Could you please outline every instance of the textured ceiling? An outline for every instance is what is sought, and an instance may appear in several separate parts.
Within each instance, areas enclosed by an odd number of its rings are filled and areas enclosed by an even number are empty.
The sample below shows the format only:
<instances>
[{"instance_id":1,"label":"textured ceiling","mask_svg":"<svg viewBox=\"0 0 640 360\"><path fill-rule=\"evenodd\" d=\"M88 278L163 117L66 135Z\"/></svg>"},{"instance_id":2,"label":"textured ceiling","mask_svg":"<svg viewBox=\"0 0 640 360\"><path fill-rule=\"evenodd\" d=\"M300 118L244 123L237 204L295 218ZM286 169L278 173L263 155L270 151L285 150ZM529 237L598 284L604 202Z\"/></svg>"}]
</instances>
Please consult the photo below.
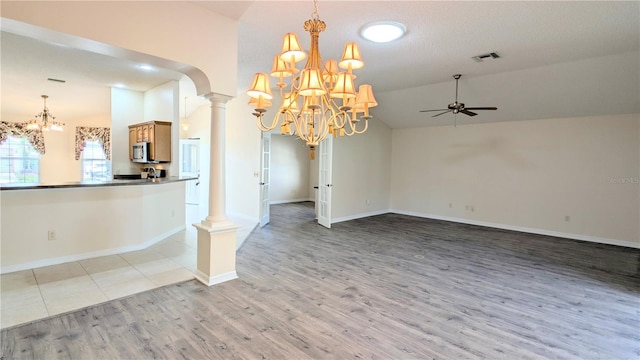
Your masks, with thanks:
<instances>
[{"instance_id":1,"label":"textured ceiling","mask_svg":"<svg viewBox=\"0 0 640 360\"><path fill-rule=\"evenodd\" d=\"M339 58L345 42L358 41L366 67L357 72L362 79L371 82L377 91L386 91L449 81L452 74L462 73L469 77L529 68L635 50L640 46L640 14L638 2L616 2L502 1L498 2L484 1L469 2L445 1L318 1L320 18L327 23L327 30L319 35L323 59ZM310 17L313 8L311 1L255 1L249 6L244 2L242 15L232 14L240 20L239 34L239 87L246 88L254 72L270 70L272 56L280 51L282 35L288 32L297 32L305 50L309 45L308 35L302 28L304 21ZM396 43L376 44L360 38L359 31L367 23L382 20L393 20L405 24L408 30L406 35ZM496 50L503 57L499 60L476 63L471 57ZM203 6L224 13L228 2L197 2Z\"/></svg>"},{"instance_id":2,"label":"textured ceiling","mask_svg":"<svg viewBox=\"0 0 640 360\"><path fill-rule=\"evenodd\" d=\"M338 58L346 41L358 41L366 67L357 71L356 83L372 83L380 104L372 113L393 127L421 126L440 124L446 116L433 119L417 111L426 108L440 108L453 101L455 83L450 75L462 72L461 97L468 106L499 106L499 111L473 117L474 121L501 121L598 114L589 104L581 104L590 98L580 93L604 80L594 77L583 83L579 70L601 69L608 62L595 60L626 53L637 53L640 48L640 3L636 1L613 2L575 1L560 2L542 1L461 2L455 1L318 1L319 17L327 23L327 30L320 35L320 46L323 59ZM81 54L72 49L60 49L3 33L2 46L3 117L7 106L18 102L5 98L15 93L34 98L36 112L41 103L40 94L56 84L47 83L36 90L28 87L32 77L66 77L69 86L77 83L87 87L105 87L108 83L124 82L140 91L181 75L171 71L161 71L150 74L139 73L132 63L89 53ZM238 90L243 93L255 72L269 72L274 55L280 51L282 34L296 31L304 48L308 50L309 40L301 25L313 12L312 1L300 1L196 1L192 3L239 21ZM632 82L617 86L626 76L611 69L598 76L614 76L606 88L606 111L638 112L638 100L630 107L626 98L615 92L623 91L632 96L637 92L639 60L635 73L631 72ZM377 44L361 39L357 33L369 21L391 20L404 23L409 31L401 40L389 44ZM493 51L498 52L502 58L478 63L470 57ZM635 60L633 54L621 60L626 64ZM55 103L51 97L52 112L62 110ZM75 98L88 105L92 99ZM541 86L536 79L544 79L548 84ZM559 98L563 98L569 106L563 106ZM554 85L555 79L564 83Z\"/></svg>"}]
</instances>

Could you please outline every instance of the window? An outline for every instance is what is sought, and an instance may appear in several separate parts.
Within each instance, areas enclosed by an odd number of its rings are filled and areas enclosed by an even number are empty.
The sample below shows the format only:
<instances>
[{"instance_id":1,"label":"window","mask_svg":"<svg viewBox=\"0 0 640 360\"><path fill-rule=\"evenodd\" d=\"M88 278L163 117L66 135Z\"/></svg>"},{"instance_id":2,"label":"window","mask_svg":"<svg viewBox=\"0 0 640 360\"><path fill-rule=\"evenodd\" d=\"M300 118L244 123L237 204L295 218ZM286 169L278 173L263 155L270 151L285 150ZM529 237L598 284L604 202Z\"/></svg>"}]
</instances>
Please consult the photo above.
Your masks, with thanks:
<instances>
[{"instance_id":1,"label":"window","mask_svg":"<svg viewBox=\"0 0 640 360\"><path fill-rule=\"evenodd\" d=\"M96 140L85 140L85 146L82 152L82 181L109 181L111 178L111 164L109 160L107 160L102 146L100 142Z\"/></svg>"},{"instance_id":2,"label":"window","mask_svg":"<svg viewBox=\"0 0 640 360\"><path fill-rule=\"evenodd\" d=\"M39 167L40 155L35 149L26 137L22 137L8 136L6 140L0 145L0 183L39 183Z\"/></svg>"}]
</instances>

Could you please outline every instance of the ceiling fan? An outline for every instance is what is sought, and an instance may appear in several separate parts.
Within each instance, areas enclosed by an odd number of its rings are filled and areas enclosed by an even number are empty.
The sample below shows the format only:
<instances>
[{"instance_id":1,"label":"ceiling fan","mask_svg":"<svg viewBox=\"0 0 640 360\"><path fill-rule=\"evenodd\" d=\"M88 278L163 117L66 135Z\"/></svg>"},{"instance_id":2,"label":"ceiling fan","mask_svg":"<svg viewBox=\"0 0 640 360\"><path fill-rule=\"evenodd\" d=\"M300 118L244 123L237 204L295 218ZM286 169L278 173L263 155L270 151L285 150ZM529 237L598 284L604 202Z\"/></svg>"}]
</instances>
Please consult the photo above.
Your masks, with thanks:
<instances>
[{"instance_id":1,"label":"ceiling fan","mask_svg":"<svg viewBox=\"0 0 640 360\"><path fill-rule=\"evenodd\" d=\"M419 112L425 112L440 111L442 112L431 117L435 117L451 112L454 114L461 113L471 116L475 116L478 114L470 110L478 111L476 110L497 110L497 107L465 107L465 104L458 102L458 81L462 75L460 74L456 74L452 76L456 81L456 92L455 99L454 103L449 104L447 109L440 109L422 110Z\"/></svg>"}]
</instances>

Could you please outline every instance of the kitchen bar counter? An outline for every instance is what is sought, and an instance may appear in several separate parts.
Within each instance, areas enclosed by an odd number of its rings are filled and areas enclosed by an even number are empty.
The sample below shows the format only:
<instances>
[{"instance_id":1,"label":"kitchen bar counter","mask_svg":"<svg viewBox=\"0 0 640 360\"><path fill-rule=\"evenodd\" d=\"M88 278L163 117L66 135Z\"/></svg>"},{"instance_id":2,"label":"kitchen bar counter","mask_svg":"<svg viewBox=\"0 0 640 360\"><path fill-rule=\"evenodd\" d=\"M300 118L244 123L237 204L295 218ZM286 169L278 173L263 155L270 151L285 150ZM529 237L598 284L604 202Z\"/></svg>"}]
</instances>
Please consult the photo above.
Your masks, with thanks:
<instances>
[{"instance_id":1,"label":"kitchen bar counter","mask_svg":"<svg viewBox=\"0 0 640 360\"><path fill-rule=\"evenodd\" d=\"M24 190L45 189L68 188L78 188L101 187L120 186L143 185L152 185L172 183L192 180L196 180L196 177L164 177L166 178L130 179L116 179L109 181L102 182L98 181L92 182L71 182L56 184L0 184L0 190Z\"/></svg>"},{"instance_id":2,"label":"kitchen bar counter","mask_svg":"<svg viewBox=\"0 0 640 360\"><path fill-rule=\"evenodd\" d=\"M185 205L186 181L193 178L168 177L156 180L140 179L116 180L107 182L85 183L80 182L53 185L3 186L2 190L30 190L26 191L0 191L0 236L2 243L0 254L0 274L97 257L144 249L163 239L185 229Z\"/></svg>"}]
</instances>

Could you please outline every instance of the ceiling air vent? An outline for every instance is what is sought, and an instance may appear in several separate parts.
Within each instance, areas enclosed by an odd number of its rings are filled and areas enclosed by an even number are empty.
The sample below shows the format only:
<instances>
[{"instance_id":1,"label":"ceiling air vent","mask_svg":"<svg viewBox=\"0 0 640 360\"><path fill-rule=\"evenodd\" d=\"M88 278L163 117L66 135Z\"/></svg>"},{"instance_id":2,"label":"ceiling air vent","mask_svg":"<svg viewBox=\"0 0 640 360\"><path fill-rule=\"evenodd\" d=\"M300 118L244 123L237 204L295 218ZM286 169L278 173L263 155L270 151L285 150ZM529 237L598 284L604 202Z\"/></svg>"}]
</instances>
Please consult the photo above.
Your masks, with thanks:
<instances>
[{"instance_id":1,"label":"ceiling air vent","mask_svg":"<svg viewBox=\"0 0 640 360\"><path fill-rule=\"evenodd\" d=\"M483 60L489 58L491 59L495 59L500 58L500 55L499 54L495 52L492 52L490 53L479 55L472 57L473 60L479 63L485 61Z\"/></svg>"},{"instance_id":2,"label":"ceiling air vent","mask_svg":"<svg viewBox=\"0 0 640 360\"><path fill-rule=\"evenodd\" d=\"M53 78L49 78L46 80L50 81L62 83L66 83L66 80L57 79Z\"/></svg>"}]
</instances>

